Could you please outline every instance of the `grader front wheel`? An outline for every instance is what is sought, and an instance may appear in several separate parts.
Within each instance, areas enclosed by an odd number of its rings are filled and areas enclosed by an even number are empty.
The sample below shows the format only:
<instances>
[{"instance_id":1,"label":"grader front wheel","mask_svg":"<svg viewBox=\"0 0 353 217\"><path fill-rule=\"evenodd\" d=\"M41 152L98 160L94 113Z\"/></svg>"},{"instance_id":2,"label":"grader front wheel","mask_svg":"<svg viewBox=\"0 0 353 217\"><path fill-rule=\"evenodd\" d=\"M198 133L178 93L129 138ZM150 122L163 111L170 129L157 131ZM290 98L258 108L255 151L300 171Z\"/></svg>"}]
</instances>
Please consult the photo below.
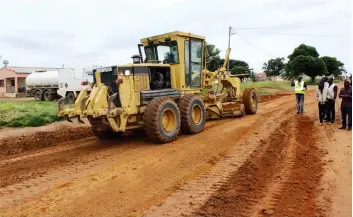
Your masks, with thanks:
<instances>
[{"instance_id":1,"label":"grader front wheel","mask_svg":"<svg viewBox=\"0 0 353 217\"><path fill-rule=\"evenodd\" d=\"M178 107L174 101L167 97L159 97L161 98L156 98L149 102L145 111L144 116L145 129L148 137L155 142L160 143L167 143L175 140L179 134L180 128L180 113Z\"/></svg>"},{"instance_id":2,"label":"grader front wheel","mask_svg":"<svg viewBox=\"0 0 353 217\"><path fill-rule=\"evenodd\" d=\"M182 97L179 103L179 105L181 116L181 130L186 134L195 134L200 132L204 129L206 121L206 112L204 104L202 100L198 96L191 94L190 95L186 95Z\"/></svg>"},{"instance_id":3,"label":"grader front wheel","mask_svg":"<svg viewBox=\"0 0 353 217\"><path fill-rule=\"evenodd\" d=\"M245 113L248 115L251 115L256 113L257 112L258 104L257 96L255 90L256 89L250 88L245 88L244 92L243 93L243 101L245 109Z\"/></svg>"}]
</instances>

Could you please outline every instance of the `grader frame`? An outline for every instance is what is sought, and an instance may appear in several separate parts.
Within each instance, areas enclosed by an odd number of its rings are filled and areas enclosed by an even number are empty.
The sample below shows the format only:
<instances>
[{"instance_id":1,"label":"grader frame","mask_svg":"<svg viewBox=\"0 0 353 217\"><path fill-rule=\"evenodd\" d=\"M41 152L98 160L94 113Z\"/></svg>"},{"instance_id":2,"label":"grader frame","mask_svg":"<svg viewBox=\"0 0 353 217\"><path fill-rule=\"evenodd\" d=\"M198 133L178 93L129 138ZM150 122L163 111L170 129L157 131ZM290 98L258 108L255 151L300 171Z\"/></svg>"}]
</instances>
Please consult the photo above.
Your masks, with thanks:
<instances>
[{"instance_id":1,"label":"grader frame","mask_svg":"<svg viewBox=\"0 0 353 217\"><path fill-rule=\"evenodd\" d=\"M257 97L254 89L248 88L241 94L240 87L240 80L237 76L231 75L226 71L231 49L227 50L225 61L222 67L214 72L208 71L205 66L206 55L209 47L205 47L205 37L177 31L141 39L141 43L138 47L140 55L134 56L134 63L130 64L111 66L97 69L94 73L94 83L90 94L85 89L78 95L73 108L65 108L65 98L58 101L59 110L58 115L64 117L69 121L75 116L80 123L82 118L87 118L91 125L93 133L100 139L110 139L122 136L125 131L132 131L144 129L148 137L158 143L166 143L175 140L180 132L188 134L194 134L203 131L207 119L212 119L232 116L237 117L247 114L255 114L257 110ZM215 83L222 84L221 93L212 89ZM161 55L165 50L164 57Z\"/></svg>"}]
</instances>

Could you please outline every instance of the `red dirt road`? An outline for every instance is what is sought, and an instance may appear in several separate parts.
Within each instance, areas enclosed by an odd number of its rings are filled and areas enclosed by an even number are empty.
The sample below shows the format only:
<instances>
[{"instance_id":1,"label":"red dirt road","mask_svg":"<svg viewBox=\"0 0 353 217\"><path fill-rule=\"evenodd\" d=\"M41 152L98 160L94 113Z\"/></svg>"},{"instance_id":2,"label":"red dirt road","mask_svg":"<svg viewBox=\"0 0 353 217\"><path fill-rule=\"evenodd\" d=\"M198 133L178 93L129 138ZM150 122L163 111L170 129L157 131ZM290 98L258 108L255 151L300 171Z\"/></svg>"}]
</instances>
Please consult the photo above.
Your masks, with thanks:
<instances>
[{"instance_id":1,"label":"red dirt road","mask_svg":"<svg viewBox=\"0 0 353 217\"><path fill-rule=\"evenodd\" d=\"M20 143L16 140L16 151L11 151L11 142L7 140L7 150L0 159L0 216L195 216L349 216L351 204L344 199L351 197L346 186L351 168L347 163L351 155L351 134L347 132L337 132L337 124L318 128L317 123L317 107L313 92L307 93L305 114L300 116L295 115L295 103L294 96L285 96L261 103L257 115L234 119L226 119L208 122L204 132L191 136L182 135L174 142L164 145L154 145L140 137L127 136L119 141L104 143L91 136L88 131L80 129L81 139L66 135L67 130L55 131L55 138L45 134L46 142L40 148L30 142ZM331 163L335 164L337 172L330 174ZM339 137L342 144L338 147L335 143ZM345 155L344 162L339 161L341 155Z\"/></svg>"}]
</instances>

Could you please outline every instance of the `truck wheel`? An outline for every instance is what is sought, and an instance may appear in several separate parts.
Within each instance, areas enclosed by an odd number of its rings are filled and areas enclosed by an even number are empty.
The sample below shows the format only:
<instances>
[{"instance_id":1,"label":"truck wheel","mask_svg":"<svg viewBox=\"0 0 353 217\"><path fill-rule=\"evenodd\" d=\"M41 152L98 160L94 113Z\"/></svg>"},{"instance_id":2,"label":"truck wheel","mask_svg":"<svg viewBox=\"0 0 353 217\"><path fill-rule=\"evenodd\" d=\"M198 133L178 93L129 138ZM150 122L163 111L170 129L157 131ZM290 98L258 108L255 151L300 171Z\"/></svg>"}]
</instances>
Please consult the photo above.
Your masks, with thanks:
<instances>
[{"instance_id":1,"label":"truck wheel","mask_svg":"<svg viewBox=\"0 0 353 217\"><path fill-rule=\"evenodd\" d=\"M42 101L43 97L42 99L42 95L41 91L37 90L34 95L35 99L35 100L40 101Z\"/></svg>"},{"instance_id":2,"label":"truck wheel","mask_svg":"<svg viewBox=\"0 0 353 217\"><path fill-rule=\"evenodd\" d=\"M68 92L66 95L66 96L68 100L68 104L74 104L76 99L75 100L75 96L73 92Z\"/></svg>"},{"instance_id":3,"label":"truck wheel","mask_svg":"<svg viewBox=\"0 0 353 217\"><path fill-rule=\"evenodd\" d=\"M255 90L254 88L245 88L243 94L243 101L245 109L245 113L248 115L256 114L258 106L258 102Z\"/></svg>"},{"instance_id":4,"label":"truck wheel","mask_svg":"<svg viewBox=\"0 0 353 217\"><path fill-rule=\"evenodd\" d=\"M52 95L51 94L47 89L45 92L44 90L43 97L45 101L51 101L52 99Z\"/></svg>"},{"instance_id":5,"label":"truck wheel","mask_svg":"<svg viewBox=\"0 0 353 217\"><path fill-rule=\"evenodd\" d=\"M188 95L186 95L182 97L179 103L180 112L181 114L181 129L183 133L188 134L195 134L200 133L204 129L206 121L206 113L205 106L201 98L196 95L192 94Z\"/></svg>"},{"instance_id":6,"label":"truck wheel","mask_svg":"<svg viewBox=\"0 0 353 217\"><path fill-rule=\"evenodd\" d=\"M148 104L144 114L144 121L146 133L149 138L155 142L160 143L167 143L175 140L179 134L180 128L180 113L176 103L168 97L160 97L154 99Z\"/></svg>"}]
</instances>

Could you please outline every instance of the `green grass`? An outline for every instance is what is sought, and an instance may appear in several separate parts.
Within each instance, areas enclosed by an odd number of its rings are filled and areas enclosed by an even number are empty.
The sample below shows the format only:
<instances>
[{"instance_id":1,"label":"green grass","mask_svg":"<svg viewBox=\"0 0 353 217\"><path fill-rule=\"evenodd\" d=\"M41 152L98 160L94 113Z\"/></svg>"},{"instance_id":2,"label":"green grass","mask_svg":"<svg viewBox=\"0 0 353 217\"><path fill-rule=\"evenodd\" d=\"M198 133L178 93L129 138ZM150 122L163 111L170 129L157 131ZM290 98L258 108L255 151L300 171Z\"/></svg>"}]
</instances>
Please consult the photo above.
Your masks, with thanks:
<instances>
[{"instance_id":1,"label":"green grass","mask_svg":"<svg viewBox=\"0 0 353 217\"><path fill-rule=\"evenodd\" d=\"M293 89L290 84L290 82L280 82L268 81L264 81L262 82L255 82L241 83L241 91L242 91L246 88L255 88L258 95L271 95L272 93L261 88L271 88L282 91L292 91ZM222 84L219 84L218 91L219 92L220 92L222 88ZM204 89L203 92L206 92L210 90L211 89ZM216 87L214 86L213 90L216 90Z\"/></svg>"},{"instance_id":2,"label":"green grass","mask_svg":"<svg viewBox=\"0 0 353 217\"><path fill-rule=\"evenodd\" d=\"M19 102L11 101L13 102L5 101L0 101L0 128L7 127L26 127L30 126L32 127L45 125L60 120L57 114L57 102L49 102L27 101L17 101Z\"/></svg>"},{"instance_id":3,"label":"green grass","mask_svg":"<svg viewBox=\"0 0 353 217\"><path fill-rule=\"evenodd\" d=\"M241 88L242 90L246 88L253 88L257 89L262 88L271 88L285 91L286 90L291 91L292 89L290 82L280 82L268 81L264 81L262 82L255 82L241 83Z\"/></svg>"}]
</instances>

